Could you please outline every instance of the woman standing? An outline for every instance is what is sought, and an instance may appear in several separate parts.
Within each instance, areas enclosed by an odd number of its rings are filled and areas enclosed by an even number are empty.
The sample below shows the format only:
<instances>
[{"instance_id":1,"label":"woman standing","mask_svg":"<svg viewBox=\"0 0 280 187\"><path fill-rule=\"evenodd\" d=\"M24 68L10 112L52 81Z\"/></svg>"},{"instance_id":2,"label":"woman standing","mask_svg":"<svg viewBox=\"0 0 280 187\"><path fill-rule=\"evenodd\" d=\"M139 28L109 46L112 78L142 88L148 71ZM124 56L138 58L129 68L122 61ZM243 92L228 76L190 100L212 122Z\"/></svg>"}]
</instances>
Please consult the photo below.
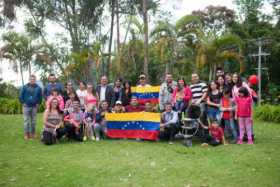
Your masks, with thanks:
<instances>
[{"instance_id":1,"label":"woman standing","mask_svg":"<svg viewBox=\"0 0 280 187\"><path fill-rule=\"evenodd\" d=\"M182 78L179 78L177 82L177 87L174 89L173 94L173 102L172 102L176 112L177 110L180 113L185 111L185 110L188 106L189 102L192 97L192 94L190 89L185 82L186 81Z\"/></svg>"},{"instance_id":2,"label":"woman standing","mask_svg":"<svg viewBox=\"0 0 280 187\"><path fill-rule=\"evenodd\" d=\"M58 132L61 132L58 130L63 121L62 120L62 112L60 111L58 102L57 98L53 98L50 102L50 104L46 110L45 111L43 117L44 127L42 135L42 142L47 145L50 145L56 143L57 138L60 138L62 135L63 134Z\"/></svg>"},{"instance_id":3,"label":"woman standing","mask_svg":"<svg viewBox=\"0 0 280 187\"><path fill-rule=\"evenodd\" d=\"M232 97L235 99L239 94L239 89L242 87L244 87L249 91L251 90L249 86L246 82L243 82L239 74L238 73L234 73L232 77L232 81L234 86L233 85L232 92ZM251 92L249 92L249 94L251 97Z\"/></svg>"},{"instance_id":4,"label":"woman standing","mask_svg":"<svg viewBox=\"0 0 280 187\"><path fill-rule=\"evenodd\" d=\"M131 85L129 81L125 81L123 84L123 92L121 101L122 101L123 106L126 106L130 104L131 96Z\"/></svg>"},{"instance_id":5,"label":"woman standing","mask_svg":"<svg viewBox=\"0 0 280 187\"><path fill-rule=\"evenodd\" d=\"M85 98L87 94L86 86L85 82L81 81L79 83L79 89L76 90L76 93L79 99L80 103L81 110L85 111L83 110L85 110Z\"/></svg>"},{"instance_id":6,"label":"woman standing","mask_svg":"<svg viewBox=\"0 0 280 187\"><path fill-rule=\"evenodd\" d=\"M210 120L210 122L216 121L220 121L220 109L219 111L220 106L220 102L222 97L222 93L220 92L218 88L218 84L214 81L213 81L211 82L210 82L208 90L207 105L207 113Z\"/></svg>"},{"instance_id":7,"label":"woman standing","mask_svg":"<svg viewBox=\"0 0 280 187\"><path fill-rule=\"evenodd\" d=\"M85 108L88 109L86 108L91 108L93 106L96 108L98 106L98 102L97 97L93 94L96 93L93 89L93 85L90 83L88 83L87 86L87 93L84 99Z\"/></svg>"},{"instance_id":8,"label":"woman standing","mask_svg":"<svg viewBox=\"0 0 280 187\"><path fill-rule=\"evenodd\" d=\"M119 101L121 101L122 97L123 91L122 79L121 78L117 78L119 79L115 79L117 80L115 81L113 89L114 93L114 102Z\"/></svg>"}]
</instances>

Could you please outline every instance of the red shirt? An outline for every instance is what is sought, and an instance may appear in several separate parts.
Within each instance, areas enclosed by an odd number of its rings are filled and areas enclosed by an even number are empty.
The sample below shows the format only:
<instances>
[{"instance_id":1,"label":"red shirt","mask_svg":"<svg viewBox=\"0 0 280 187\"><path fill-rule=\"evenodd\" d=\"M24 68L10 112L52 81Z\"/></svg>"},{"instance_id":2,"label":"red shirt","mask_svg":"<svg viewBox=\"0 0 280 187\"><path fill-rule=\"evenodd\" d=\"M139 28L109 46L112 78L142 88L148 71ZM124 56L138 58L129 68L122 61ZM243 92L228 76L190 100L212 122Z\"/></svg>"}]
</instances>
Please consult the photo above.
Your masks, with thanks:
<instances>
[{"instance_id":1,"label":"red shirt","mask_svg":"<svg viewBox=\"0 0 280 187\"><path fill-rule=\"evenodd\" d=\"M224 134L223 129L221 127L217 127L211 126L209 127L209 131L214 139L221 141L222 141Z\"/></svg>"},{"instance_id":2,"label":"red shirt","mask_svg":"<svg viewBox=\"0 0 280 187\"><path fill-rule=\"evenodd\" d=\"M125 107L127 113L128 112L141 112L145 110L145 107L140 105L141 106L135 106L137 107L129 105Z\"/></svg>"},{"instance_id":3,"label":"red shirt","mask_svg":"<svg viewBox=\"0 0 280 187\"><path fill-rule=\"evenodd\" d=\"M252 97L250 96L246 97L236 97L236 101L237 111L237 116L240 117L251 117L252 113Z\"/></svg>"},{"instance_id":4,"label":"red shirt","mask_svg":"<svg viewBox=\"0 0 280 187\"><path fill-rule=\"evenodd\" d=\"M221 101L222 103L222 107L225 108L230 108L231 106L231 102L229 98L227 98L223 97ZM231 112L229 111L223 111L222 118L226 120L232 119L231 118Z\"/></svg>"}]
</instances>

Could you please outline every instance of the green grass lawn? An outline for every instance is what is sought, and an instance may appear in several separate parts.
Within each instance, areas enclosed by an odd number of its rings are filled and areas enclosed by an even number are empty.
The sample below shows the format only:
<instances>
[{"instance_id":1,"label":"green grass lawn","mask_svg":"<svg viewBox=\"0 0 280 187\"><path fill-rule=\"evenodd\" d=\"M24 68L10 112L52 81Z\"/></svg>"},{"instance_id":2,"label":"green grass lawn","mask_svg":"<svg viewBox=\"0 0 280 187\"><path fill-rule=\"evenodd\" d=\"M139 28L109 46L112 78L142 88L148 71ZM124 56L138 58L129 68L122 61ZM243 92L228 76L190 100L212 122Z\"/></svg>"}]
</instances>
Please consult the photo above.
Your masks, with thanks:
<instances>
[{"instance_id":1,"label":"green grass lawn","mask_svg":"<svg viewBox=\"0 0 280 187\"><path fill-rule=\"evenodd\" d=\"M82 143L72 142L64 142L51 146L46 146L42 144L37 140L23 141L22 115L0 115L0 186L57 186L61 187L66 186L165 186L175 187L194 186L262 186L268 186L275 187L280 186L280 124L275 124L263 122L255 122L254 128L257 139L254 145L233 145L203 148L197 144L190 148L183 147L179 142L173 145L162 142L158 143L152 142L138 142L130 140L108 140L97 142L86 142ZM42 123L40 119L37 132L41 129Z\"/></svg>"}]
</instances>

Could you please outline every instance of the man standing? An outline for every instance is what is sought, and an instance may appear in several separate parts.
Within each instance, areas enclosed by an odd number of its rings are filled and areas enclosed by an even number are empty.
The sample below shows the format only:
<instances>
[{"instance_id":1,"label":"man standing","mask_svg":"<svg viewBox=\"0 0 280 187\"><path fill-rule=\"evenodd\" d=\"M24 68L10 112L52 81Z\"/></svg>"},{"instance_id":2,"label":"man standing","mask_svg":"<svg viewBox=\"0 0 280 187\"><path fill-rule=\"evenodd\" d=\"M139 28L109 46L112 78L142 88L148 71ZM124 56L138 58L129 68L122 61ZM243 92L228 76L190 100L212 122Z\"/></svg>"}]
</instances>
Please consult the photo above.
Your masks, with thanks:
<instances>
[{"instance_id":1,"label":"man standing","mask_svg":"<svg viewBox=\"0 0 280 187\"><path fill-rule=\"evenodd\" d=\"M137 87L151 87L151 85L147 83L146 76L144 73L140 73L139 80L139 85L138 83Z\"/></svg>"},{"instance_id":2,"label":"man standing","mask_svg":"<svg viewBox=\"0 0 280 187\"><path fill-rule=\"evenodd\" d=\"M24 135L24 139L26 140L30 138L35 138L36 117L38 107L42 100L42 90L36 83L36 77L35 75L31 75L28 84L24 85L21 91L20 96L20 101L23 105L24 125L24 130L25 134Z\"/></svg>"},{"instance_id":3,"label":"man standing","mask_svg":"<svg viewBox=\"0 0 280 187\"><path fill-rule=\"evenodd\" d=\"M115 99L114 95L114 91L112 87L108 85L108 78L106 76L102 76L101 78L100 85L98 85L96 89L96 93L100 102L105 101L108 103L109 107L111 107L111 109L114 105Z\"/></svg>"},{"instance_id":4,"label":"man standing","mask_svg":"<svg viewBox=\"0 0 280 187\"><path fill-rule=\"evenodd\" d=\"M165 76L165 82L162 83L160 88L159 97L159 107L162 112L166 103L170 103L172 102L172 98L173 90L176 88L177 84L174 80L173 82L173 78L171 73L167 73Z\"/></svg>"},{"instance_id":5,"label":"man standing","mask_svg":"<svg viewBox=\"0 0 280 187\"><path fill-rule=\"evenodd\" d=\"M201 113L201 117L200 118L202 123L206 125L208 125L206 110L206 106L207 92L208 89L206 84L205 83L200 81L199 75L196 73L192 73L191 78L191 83L190 87L192 94L192 104L194 104L200 106ZM200 133L202 134L199 136L204 136L208 134L208 130L201 129Z\"/></svg>"},{"instance_id":6,"label":"man standing","mask_svg":"<svg viewBox=\"0 0 280 187\"><path fill-rule=\"evenodd\" d=\"M55 89L61 94L63 94L63 85L61 83L57 82L56 76L54 74L50 74L48 78L48 82L49 81L47 85L45 86L44 91L44 99L47 100L47 98L50 94L51 96L51 92L54 88Z\"/></svg>"},{"instance_id":7,"label":"man standing","mask_svg":"<svg viewBox=\"0 0 280 187\"><path fill-rule=\"evenodd\" d=\"M167 139L169 142L169 144L173 144L173 142L172 142L174 139L178 129L178 113L172 110L172 104L170 103L166 103L165 106L165 111L162 113L160 127L161 127L161 131L159 136L161 140L162 139Z\"/></svg>"}]
</instances>

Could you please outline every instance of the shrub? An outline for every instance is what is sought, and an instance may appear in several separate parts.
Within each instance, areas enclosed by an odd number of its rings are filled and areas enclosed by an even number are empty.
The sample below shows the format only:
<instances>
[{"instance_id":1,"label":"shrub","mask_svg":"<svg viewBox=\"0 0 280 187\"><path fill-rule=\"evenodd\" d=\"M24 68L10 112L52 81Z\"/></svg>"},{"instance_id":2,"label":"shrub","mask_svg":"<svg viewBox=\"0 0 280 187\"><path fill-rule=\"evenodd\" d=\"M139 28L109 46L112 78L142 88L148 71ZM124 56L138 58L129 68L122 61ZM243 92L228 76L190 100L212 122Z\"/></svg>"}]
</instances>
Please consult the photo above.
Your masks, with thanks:
<instances>
[{"instance_id":1,"label":"shrub","mask_svg":"<svg viewBox=\"0 0 280 187\"><path fill-rule=\"evenodd\" d=\"M270 105L266 104L266 105L259 106L255 108L255 112L254 115L257 119L267 121L273 122L280 123L280 106L278 105Z\"/></svg>"},{"instance_id":2,"label":"shrub","mask_svg":"<svg viewBox=\"0 0 280 187\"><path fill-rule=\"evenodd\" d=\"M0 97L0 113L3 114L21 114L22 112L22 105L16 97L16 99L12 99L8 98ZM44 110L44 103L43 101L39 107L39 112L43 112Z\"/></svg>"}]
</instances>

